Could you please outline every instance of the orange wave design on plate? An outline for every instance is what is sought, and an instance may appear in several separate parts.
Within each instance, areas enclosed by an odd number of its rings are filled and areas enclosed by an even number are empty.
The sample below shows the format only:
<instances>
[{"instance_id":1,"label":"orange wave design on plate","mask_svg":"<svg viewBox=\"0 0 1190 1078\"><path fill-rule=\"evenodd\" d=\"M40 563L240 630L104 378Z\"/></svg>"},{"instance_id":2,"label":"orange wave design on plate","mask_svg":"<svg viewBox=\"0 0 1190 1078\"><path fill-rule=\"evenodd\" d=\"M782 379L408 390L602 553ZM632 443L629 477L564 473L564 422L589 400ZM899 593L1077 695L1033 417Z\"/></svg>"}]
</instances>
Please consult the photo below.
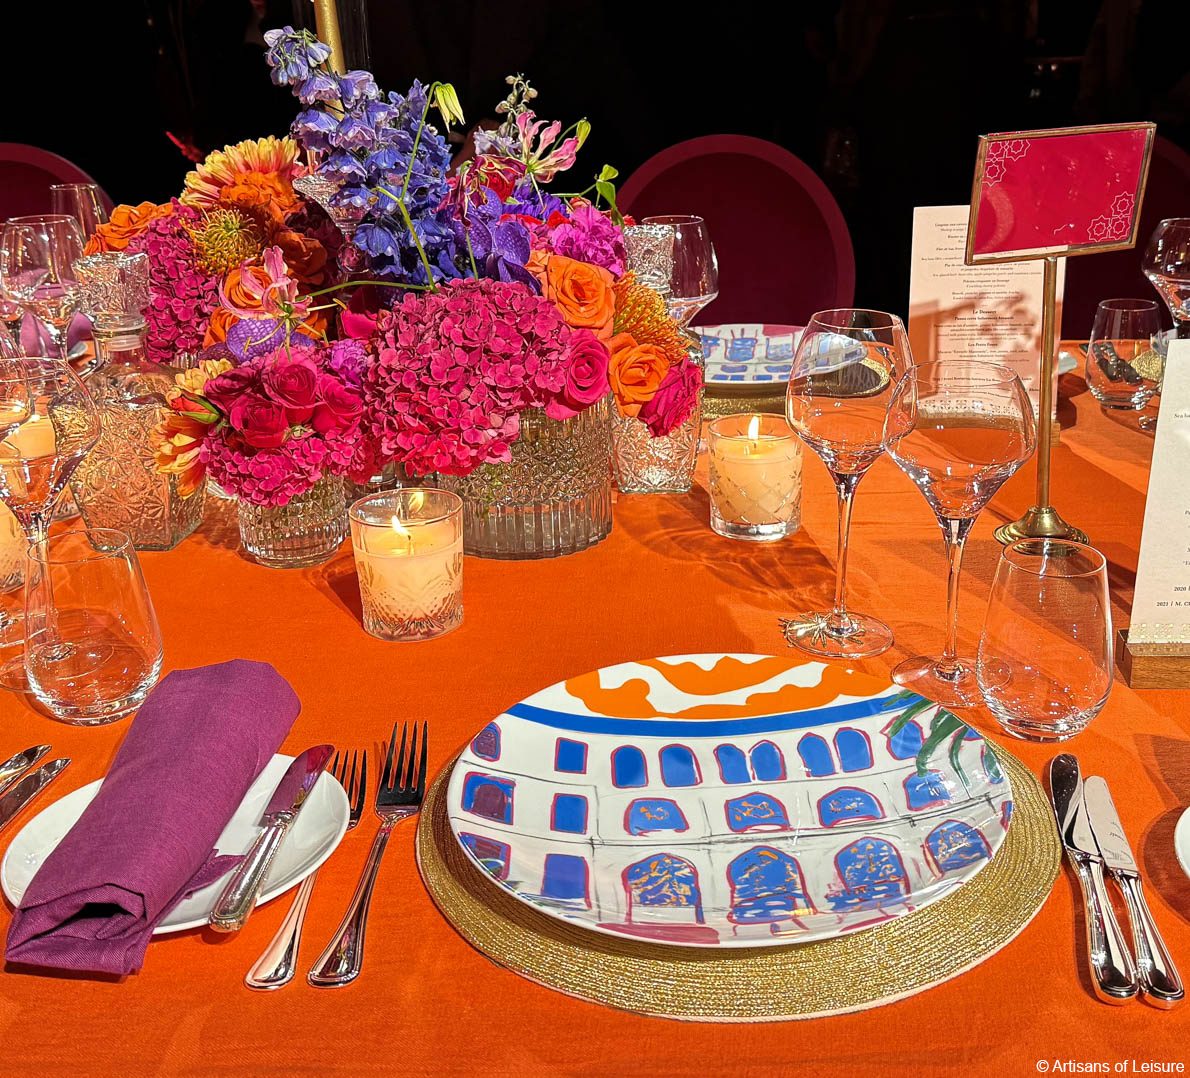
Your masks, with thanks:
<instances>
[{"instance_id":1,"label":"orange wave design on plate","mask_svg":"<svg viewBox=\"0 0 1190 1078\"><path fill-rule=\"evenodd\" d=\"M567 679L566 690L595 714L625 718L721 719L750 717L808 709L828 705L841 695L868 697L887 690L888 682L882 678L833 666L825 666L819 684L812 686L785 685L773 690L751 694L744 703L706 703L674 711L661 711L648 699L652 687L643 679L631 679L615 689L602 686L598 671ZM656 670L680 693L697 696L710 696L735 691L759 684L803 664L780 658L767 658L750 664L726 655L707 671L693 663L668 664L655 659L637 664Z\"/></svg>"}]
</instances>

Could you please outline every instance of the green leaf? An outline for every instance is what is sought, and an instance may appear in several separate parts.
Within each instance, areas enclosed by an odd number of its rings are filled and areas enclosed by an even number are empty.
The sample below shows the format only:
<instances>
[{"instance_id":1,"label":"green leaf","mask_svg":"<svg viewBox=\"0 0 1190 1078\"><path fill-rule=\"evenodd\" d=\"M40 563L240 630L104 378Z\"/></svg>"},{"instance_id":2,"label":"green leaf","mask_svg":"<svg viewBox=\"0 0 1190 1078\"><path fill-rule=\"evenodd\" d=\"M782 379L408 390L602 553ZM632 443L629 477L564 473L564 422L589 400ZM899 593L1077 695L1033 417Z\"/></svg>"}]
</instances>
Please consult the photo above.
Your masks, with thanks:
<instances>
[{"instance_id":1,"label":"green leaf","mask_svg":"<svg viewBox=\"0 0 1190 1078\"><path fill-rule=\"evenodd\" d=\"M590 134L591 128L591 124L584 118L577 122L576 126L576 134L578 142L577 148L581 148Z\"/></svg>"},{"instance_id":2,"label":"green leaf","mask_svg":"<svg viewBox=\"0 0 1190 1078\"><path fill-rule=\"evenodd\" d=\"M888 736L894 736L918 715L933 706L931 702L924 700L919 701L906 707L897 717L890 726L888 732ZM910 692L907 696L914 696Z\"/></svg>"},{"instance_id":3,"label":"green leaf","mask_svg":"<svg viewBox=\"0 0 1190 1078\"><path fill-rule=\"evenodd\" d=\"M934 753L946 738L957 731L965 730L966 724L950 712L940 708L932 721L930 731L916 758L916 769L919 776L923 776L927 773L929 761Z\"/></svg>"},{"instance_id":4,"label":"green leaf","mask_svg":"<svg viewBox=\"0 0 1190 1078\"><path fill-rule=\"evenodd\" d=\"M604 164L597 179L601 181L606 181L614 179L619 175L618 170L609 164Z\"/></svg>"},{"instance_id":5,"label":"green leaf","mask_svg":"<svg viewBox=\"0 0 1190 1078\"><path fill-rule=\"evenodd\" d=\"M995 752L990 743L985 743L983 755L984 765L990 777L994 781L1003 779L1003 774L1001 769Z\"/></svg>"},{"instance_id":6,"label":"green leaf","mask_svg":"<svg viewBox=\"0 0 1190 1078\"><path fill-rule=\"evenodd\" d=\"M957 732L952 740L949 752L950 763L966 786L968 783L967 777L961 763L960 754L965 735L965 730L961 730Z\"/></svg>"}]
</instances>

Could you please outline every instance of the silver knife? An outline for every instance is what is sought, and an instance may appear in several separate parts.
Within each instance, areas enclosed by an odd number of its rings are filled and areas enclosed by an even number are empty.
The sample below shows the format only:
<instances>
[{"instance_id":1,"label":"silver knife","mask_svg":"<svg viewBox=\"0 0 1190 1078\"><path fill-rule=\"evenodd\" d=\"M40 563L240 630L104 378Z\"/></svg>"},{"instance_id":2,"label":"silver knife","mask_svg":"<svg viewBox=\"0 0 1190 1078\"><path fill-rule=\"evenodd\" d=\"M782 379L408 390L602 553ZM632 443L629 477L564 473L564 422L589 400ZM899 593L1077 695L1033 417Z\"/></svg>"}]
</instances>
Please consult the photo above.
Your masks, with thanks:
<instances>
[{"instance_id":1,"label":"silver knife","mask_svg":"<svg viewBox=\"0 0 1190 1078\"><path fill-rule=\"evenodd\" d=\"M30 802L56 778L71 761L67 758L60 758L43 765L26 776L0 798L0 831L14 819L26 805Z\"/></svg>"},{"instance_id":2,"label":"silver knife","mask_svg":"<svg viewBox=\"0 0 1190 1078\"><path fill-rule=\"evenodd\" d=\"M1119 885L1126 902L1131 924L1140 987L1153 1005L1169 1008L1185 998L1183 984L1145 901L1140 874L1105 780L1097 775L1085 780L1084 800L1092 829L1107 869Z\"/></svg>"},{"instance_id":3,"label":"silver knife","mask_svg":"<svg viewBox=\"0 0 1190 1078\"><path fill-rule=\"evenodd\" d=\"M1135 966L1114 914L1104 881L1103 859L1088 820L1078 761L1072 754L1060 754L1051 761L1050 772L1051 796L1062 842L1068 857L1077 874L1084 899L1088 948L1097 997L1108 1003L1121 1004L1133 999L1138 991Z\"/></svg>"},{"instance_id":4,"label":"silver knife","mask_svg":"<svg viewBox=\"0 0 1190 1078\"><path fill-rule=\"evenodd\" d=\"M50 751L51 745L42 745L28 748L18 753L0 765L0 795L6 792L19 776L39 762Z\"/></svg>"},{"instance_id":5,"label":"silver knife","mask_svg":"<svg viewBox=\"0 0 1190 1078\"><path fill-rule=\"evenodd\" d=\"M262 830L249 851L233 872L209 917L209 925L218 931L229 932L238 931L246 922L253 909L272 862L290 827L333 753L333 746L321 745L306 750L293 760L275 789L262 817Z\"/></svg>"}]
</instances>

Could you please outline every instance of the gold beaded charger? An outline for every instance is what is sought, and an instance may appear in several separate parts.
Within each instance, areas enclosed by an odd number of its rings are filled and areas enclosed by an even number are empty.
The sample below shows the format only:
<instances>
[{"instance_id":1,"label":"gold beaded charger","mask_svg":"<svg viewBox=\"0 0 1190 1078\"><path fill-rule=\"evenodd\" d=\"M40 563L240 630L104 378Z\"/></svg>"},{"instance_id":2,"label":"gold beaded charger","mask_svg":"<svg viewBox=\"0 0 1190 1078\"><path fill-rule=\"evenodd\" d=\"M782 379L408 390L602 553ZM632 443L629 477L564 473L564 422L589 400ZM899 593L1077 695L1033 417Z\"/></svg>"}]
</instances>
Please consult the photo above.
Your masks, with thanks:
<instances>
[{"instance_id":1,"label":"gold beaded charger","mask_svg":"<svg viewBox=\"0 0 1190 1078\"><path fill-rule=\"evenodd\" d=\"M1006 749L995 749L1014 790L1013 816L1003 843L983 870L952 894L923 909L877 927L826 940L775 948L708 951L603 936L546 916L512 897L477 869L456 841L448 821L445 795L453 763L438 775L426 796L417 828L417 862L425 885L444 916L469 943L494 962L534 982L576 998L642 1014L683 1020L737 1022L803 1019L857 1011L890 1003L954 978L996 953L1022 931L1045 901L1059 872L1062 851L1049 802L1037 778Z\"/></svg>"}]
</instances>

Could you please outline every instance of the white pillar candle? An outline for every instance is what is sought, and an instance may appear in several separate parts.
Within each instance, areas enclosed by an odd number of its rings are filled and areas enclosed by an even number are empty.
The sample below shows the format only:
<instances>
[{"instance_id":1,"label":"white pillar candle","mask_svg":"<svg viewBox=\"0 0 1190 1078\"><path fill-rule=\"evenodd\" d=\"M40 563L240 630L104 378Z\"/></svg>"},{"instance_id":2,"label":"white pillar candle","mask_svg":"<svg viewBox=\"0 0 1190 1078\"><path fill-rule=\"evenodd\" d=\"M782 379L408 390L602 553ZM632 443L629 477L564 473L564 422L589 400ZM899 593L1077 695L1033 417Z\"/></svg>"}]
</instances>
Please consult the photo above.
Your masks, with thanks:
<instances>
[{"instance_id":1,"label":"white pillar candle","mask_svg":"<svg viewBox=\"0 0 1190 1078\"><path fill-rule=\"evenodd\" d=\"M783 418L771 415L730 415L712 422L709 427L711 525L716 532L730 537L771 542L793 533L800 527L801 449L799 442Z\"/></svg>"}]
</instances>

